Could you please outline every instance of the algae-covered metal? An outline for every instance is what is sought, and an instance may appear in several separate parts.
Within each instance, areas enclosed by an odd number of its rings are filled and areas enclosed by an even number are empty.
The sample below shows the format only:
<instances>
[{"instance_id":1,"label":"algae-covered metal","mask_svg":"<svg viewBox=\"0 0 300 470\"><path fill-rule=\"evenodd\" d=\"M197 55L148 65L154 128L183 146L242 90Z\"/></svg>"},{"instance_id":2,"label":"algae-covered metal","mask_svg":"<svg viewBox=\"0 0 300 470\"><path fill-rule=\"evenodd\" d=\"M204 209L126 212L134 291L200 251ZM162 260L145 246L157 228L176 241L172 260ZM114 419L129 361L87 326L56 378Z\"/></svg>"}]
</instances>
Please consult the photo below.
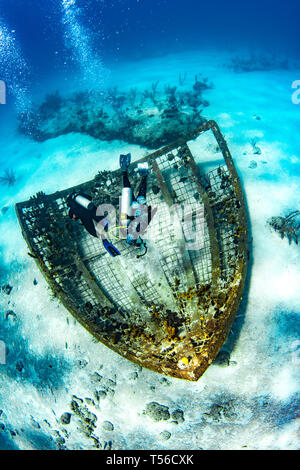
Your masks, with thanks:
<instances>
[{"instance_id":1,"label":"algae-covered metal","mask_svg":"<svg viewBox=\"0 0 300 470\"><path fill-rule=\"evenodd\" d=\"M123 255L112 259L102 246L101 240L91 237L81 225L69 219L66 200L70 192L79 190L92 195L95 205L109 204L118 210L121 187L121 170L100 172L92 181L49 195L39 193L28 201L16 205L17 214L29 249L54 292L64 305L85 328L105 345L131 361L160 373L187 380L198 380L216 356L226 338L240 304L247 270L248 252L248 228L245 204L239 179L227 145L215 121L209 121L188 136L145 157L140 161L147 161L151 170L148 187L147 204L158 209L149 226L148 252L145 256L137 257L137 248L118 238L117 221L115 229L110 231L114 244ZM138 183L138 177L134 170L137 161L129 167L129 174L134 185Z\"/></svg>"}]
</instances>

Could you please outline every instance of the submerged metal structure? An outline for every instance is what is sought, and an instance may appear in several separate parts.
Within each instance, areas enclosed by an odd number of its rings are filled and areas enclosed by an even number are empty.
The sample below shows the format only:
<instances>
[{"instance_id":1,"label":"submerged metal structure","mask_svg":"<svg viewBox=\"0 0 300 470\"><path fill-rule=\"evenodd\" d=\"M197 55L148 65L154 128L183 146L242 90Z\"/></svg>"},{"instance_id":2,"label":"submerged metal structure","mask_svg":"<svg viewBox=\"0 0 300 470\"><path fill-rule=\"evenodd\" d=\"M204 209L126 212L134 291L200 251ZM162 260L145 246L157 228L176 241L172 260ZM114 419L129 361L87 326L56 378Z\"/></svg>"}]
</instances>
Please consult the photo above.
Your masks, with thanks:
<instances>
[{"instance_id":1,"label":"submerged metal structure","mask_svg":"<svg viewBox=\"0 0 300 470\"><path fill-rule=\"evenodd\" d=\"M94 179L78 186L49 195L39 193L28 201L16 204L16 210L23 234L30 251L54 293L77 320L98 340L124 357L140 365L169 376L193 381L198 380L216 356L227 336L240 304L247 272L248 254L248 223L245 203L240 181L227 145L215 121L209 121L186 137L147 156L139 161L147 161L151 170L146 203L161 208L162 217L154 217L150 224L156 236L148 241L148 254L137 259L137 249L116 238L113 243L123 255L112 259L98 239L90 236L80 224L69 220L66 200L71 191L79 190L91 195L96 206L105 203L118 208L121 188L121 170L100 172ZM195 235L191 224L188 228L181 223L182 237L175 237L175 225L167 223L168 211L180 220L173 209L174 203L177 207L202 207L204 216L201 243L187 250L187 240ZM136 162L129 167L129 175L135 185L138 181L134 169ZM213 142L206 141L208 133ZM188 220L193 221L193 213Z\"/></svg>"}]
</instances>

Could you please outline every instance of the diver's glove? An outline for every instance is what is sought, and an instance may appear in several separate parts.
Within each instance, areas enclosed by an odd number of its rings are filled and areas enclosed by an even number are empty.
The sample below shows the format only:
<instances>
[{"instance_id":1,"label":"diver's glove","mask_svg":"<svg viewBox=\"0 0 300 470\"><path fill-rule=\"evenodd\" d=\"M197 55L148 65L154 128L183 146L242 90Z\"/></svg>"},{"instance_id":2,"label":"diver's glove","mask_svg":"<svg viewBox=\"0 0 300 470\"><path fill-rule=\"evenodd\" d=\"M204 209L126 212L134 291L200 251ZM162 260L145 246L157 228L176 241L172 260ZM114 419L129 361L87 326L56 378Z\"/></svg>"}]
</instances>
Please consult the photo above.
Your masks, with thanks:
<instances>
[{"instance_id":1,"label":"diver's glove","mask_svg":"<svg viewBox=\"0 0 300 470\"><path fill-rule=\"evenodd\" d=\"M120 255L120 252L106 239L103 240L103 245L106 250L112 257L116 257L116 256Z\"/></svg>"}]
</instances>

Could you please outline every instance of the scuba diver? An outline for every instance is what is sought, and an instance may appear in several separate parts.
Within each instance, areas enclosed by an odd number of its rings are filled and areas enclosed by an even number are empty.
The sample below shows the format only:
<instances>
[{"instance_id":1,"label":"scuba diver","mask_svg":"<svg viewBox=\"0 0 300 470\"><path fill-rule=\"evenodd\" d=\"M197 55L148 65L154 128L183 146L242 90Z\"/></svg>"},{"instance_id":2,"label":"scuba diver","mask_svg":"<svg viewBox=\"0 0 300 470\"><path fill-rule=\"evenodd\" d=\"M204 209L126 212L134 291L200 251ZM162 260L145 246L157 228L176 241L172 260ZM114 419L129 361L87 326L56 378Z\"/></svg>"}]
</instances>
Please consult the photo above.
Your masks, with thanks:
<instances>
[{"instance_id":1,"label":"scuba diver","mask_svg":"<svg viewBox=\"0 0 300 470\"><path fill-rule=\"evenodd\" d=\"M135 198L128 176L127 171L131 161L131 155L130 153L126 155L120 155L120 165L122 173L123 184L120 209L120 215L124 237L126 240L127 244L142 247L147 251L146 243L142 240L141 236L145 231L149 224L151 219L151 206L147 207L146 204L147 180L149 172L148 163L138 163L137 171L142 178L140 184L137 197Z\"/></svg>"},{"instance_id":2,"label":"scuba diver","mask_svg":"<svg viewBox=\"0 0 300 470\"><path fill-rule=\"evenodd\" d=\"M147 163L138 163L138 172L142 178L136 200L129 180L127 171L131 161L131 154L120 155L120 165L122 173L123 184L120 208L121 227L122 233L120 238L126 240L127 244L136 246L146 251L142 254L140 254L136 257L144 256L148 250L146 244L139 235L144 233L151 219L151 205L148 209L146 203L147 179L149 172ZM88 232L94 237L101 237L104 247L109 254L113 257L119 256L121 254L115 246L107 239L109 222L104 215L98 216L96 206L92 203L92 199L89 195L82 193L73 193L68 197L67 202L69 209L69 216L73 221L80 220ZM96 228L99 223L103 226L104 230L102 230L100 235Z\"/></svg>"},{"instance_id":3,"label":"scuba diver","mask_svg":"<svg viewBox=\"0 0 300 470\"><path fill-rule=\"evenodd\" d=\"M105 216L97 216L97 210L96 206L92 203L92 199L89 195L82 193L74 193L68 197L67 202L69 209L69 216L73 221L80 220L88 232L94 237L100 238L96 230L96 225L100 222L103 226L106 233L108 229L108 222ZM108 240L102 232L101 236L104 248L113 258L121 254Z\"/></svg>"}]
</instances>

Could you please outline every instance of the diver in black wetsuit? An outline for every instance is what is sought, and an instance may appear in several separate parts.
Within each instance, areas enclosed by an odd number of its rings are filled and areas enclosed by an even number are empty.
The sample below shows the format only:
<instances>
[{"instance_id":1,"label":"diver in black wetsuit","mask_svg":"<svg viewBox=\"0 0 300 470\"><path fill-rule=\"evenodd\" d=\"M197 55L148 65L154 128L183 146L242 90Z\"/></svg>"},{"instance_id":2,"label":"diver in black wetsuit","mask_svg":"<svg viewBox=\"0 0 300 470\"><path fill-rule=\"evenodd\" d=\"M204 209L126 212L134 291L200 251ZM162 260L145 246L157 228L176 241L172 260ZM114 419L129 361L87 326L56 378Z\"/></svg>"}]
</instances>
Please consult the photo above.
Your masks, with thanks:
<instances>
[{"instance_id":1,"label":"diver in black wetsuit","mask_svg":"<svg viewBox=\"0 0 300 470\"><path fill-rule=\"evenodd\" d=\"M98 237L95 224L102 223L105 231L108 227L108 222L104 216L97 216L97 210L96 206L92 203L92 199L89 195L82 193L74 193L67 199L67 203L69 207L69 217L73 220L80 220L88 232L94 237ZM112 257L118 256L120 253L107 239L104 234L101 234L102 241L104 247Z\"/></svg>"}]
</instances>

